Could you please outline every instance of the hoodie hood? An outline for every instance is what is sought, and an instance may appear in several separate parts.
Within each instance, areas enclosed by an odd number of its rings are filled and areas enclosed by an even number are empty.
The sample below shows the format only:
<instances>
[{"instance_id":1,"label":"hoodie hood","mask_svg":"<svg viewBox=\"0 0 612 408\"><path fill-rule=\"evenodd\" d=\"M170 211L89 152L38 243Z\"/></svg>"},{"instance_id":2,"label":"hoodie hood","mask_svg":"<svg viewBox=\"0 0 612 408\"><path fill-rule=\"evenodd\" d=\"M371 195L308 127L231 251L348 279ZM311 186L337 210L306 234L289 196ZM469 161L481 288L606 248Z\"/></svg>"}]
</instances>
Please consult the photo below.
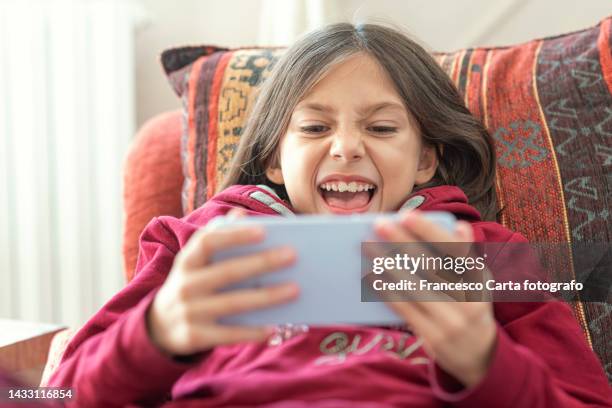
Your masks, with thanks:
<instances>
[{"instance_id":1,"label":"hoodie hood","mask_svg":"<svg viewBox=\"0 0 612 408\"><path fill-rule=\"evenodd\" d=\"M291 205L280 198L268 185L234 185L217 194L211 201L221 204L229 204L233 206L239 206L246 209L248 213L255 215L272 215L295 216L295 212ZM445 211L454 214L457 218L472 222L477 222L481 220L479 212L473 207L468 204L468 199L462 190L455 186L445 185L427 188L413 192L402 205L399 209L418 209L424 211Z\"/></svg>"},{"instance_id":2,"label":"hoodie hood","mask_svg":"<svg viewBox=\"0 0 612 408\"><path fill-rule=\"evenodd\" d=\"M417 208L423 211L443 211L452 213L458 218L470 222L476 222L481 221L481 215L475 208L468 204L468 199L464 192L459 187L446 185L442 185L423 189L412 193L401 208L409 208L413 209Z\"/></svg>"},{"instance_id":3,"label":"hoodie hood","mask_svg":"<svg viewBox=\"0 0 612 408\"><path fill-rule=\"evenodd\" d=\"M461 189L455 186L445 185L427 188L412 192L399 209L417 209L421 211L443 211L452 213L457 219L469 222L473 227L475 242L505 242L511 239L526 242L524 238L495 222L482 221L480 214L473 206L469 205L467 197ZM206 203L182 219L196 228L210 223L215 224L214 218L225 214L234 208L244 208L248 216L277 216L294 217L296 213L290 204L282 200L268 185L234 185L217 194Z\"/></svg>"}]
</instances>

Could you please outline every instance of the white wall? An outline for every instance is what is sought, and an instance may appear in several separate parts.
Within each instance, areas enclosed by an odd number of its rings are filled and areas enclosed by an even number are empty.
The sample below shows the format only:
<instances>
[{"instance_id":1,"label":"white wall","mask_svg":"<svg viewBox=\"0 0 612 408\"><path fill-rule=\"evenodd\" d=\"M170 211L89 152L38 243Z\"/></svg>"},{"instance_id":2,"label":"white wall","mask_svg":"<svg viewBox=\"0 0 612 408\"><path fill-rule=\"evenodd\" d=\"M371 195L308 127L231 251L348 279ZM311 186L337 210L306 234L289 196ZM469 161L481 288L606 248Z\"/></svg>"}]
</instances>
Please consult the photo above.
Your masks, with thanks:
<instances>
[{"instance_id":1,"label":"white wall","mask_svg":"<svg viewBox=\"0 0 612 408\"><path fill-rule=\"evenodd\" d=\"M476 45L504 45L513 44L544 36L576 30L595 24L607 15L612 14L612 3L608 0L586 0L578 2L571 0L457 0L328 0L326 9L330 11L327 21L349 20L358 21L374 18L399 25L426 44L430 49L445 51ZM158 56L166 47L194 44L211 44L231 47L253 45L257 43L260 21L259 14L264 0L236 0L214 1L181 0L177 3L166 0L142 0L149 14L149 22L136 33L137 121L139 125L155 114L181 106L167 82L160 65Z\"/></svg>"},{"instance_id":2,"label":"white wall","mask_svg":"<svg viewBox=\"0 0 612 408\"><path fill-rule=\"evenodd\" d=\"M141 0L147 13L147 22L137 31L135 40L136 54L136 77L137 121L139 125L155 114L180 107L180 102L166 80L159 58L162 51L170 47L203 44L217 45L231 47L255 45L259 26L259 12L262 0L234 0L212 1L190 0L171 1L165 0Z\"/></svg>"},{"instance_id":3,"label":"white wall","mask_svg":"<svg viewBox=\"0 0 612 408\"><path fill-rule=\"evenodd\" d=\"M568 0L463 0L459 1L441 0L415 0L407 1L385 0L340 0L344 9L343 17L372 17L394 22L402 26L434 50L445 51L474 46L499 45L510 45L549 35L581 29L595 24L606 16L612 14L612 3L608 0L587 0L579 2Z\"/></svg>"}]
</instances>

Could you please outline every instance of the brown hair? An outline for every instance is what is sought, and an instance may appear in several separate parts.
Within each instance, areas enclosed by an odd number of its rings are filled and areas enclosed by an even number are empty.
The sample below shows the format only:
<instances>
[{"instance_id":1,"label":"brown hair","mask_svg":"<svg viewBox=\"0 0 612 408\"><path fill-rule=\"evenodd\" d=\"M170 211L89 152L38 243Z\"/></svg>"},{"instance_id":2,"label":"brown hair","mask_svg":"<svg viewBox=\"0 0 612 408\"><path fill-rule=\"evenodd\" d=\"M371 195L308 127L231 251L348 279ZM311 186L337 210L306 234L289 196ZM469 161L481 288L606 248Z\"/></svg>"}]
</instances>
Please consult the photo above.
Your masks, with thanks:
<instances>
[{"instance_id":1,"label":"brown hair","mask_svg":"<svg viewBox=\"0 0 612 408\"><path fill-rule=\"evenodd\" d=\"M299 40L282 55L261 87L248 118L230 169L221 188L237 184L267 184L274 188L283 198L288 199L284 187L271 183L264 171L277 161L277 150L282 136L286 131L295 106L332 66L359 52L372 56L388 73L407 109L418 124L424 143L436 146L439 164L436 173L430 182L415 187L414 191L437 185L456 185L464 191L470 203L481 212L483 219L495 220L496 202L494 181L495 173L495 156L492 138L482 124L469 112L452 81L429 54L419 45L397 30L376 24L353 25L339 22L311 32Z\"/></svg>"}]
</instances>

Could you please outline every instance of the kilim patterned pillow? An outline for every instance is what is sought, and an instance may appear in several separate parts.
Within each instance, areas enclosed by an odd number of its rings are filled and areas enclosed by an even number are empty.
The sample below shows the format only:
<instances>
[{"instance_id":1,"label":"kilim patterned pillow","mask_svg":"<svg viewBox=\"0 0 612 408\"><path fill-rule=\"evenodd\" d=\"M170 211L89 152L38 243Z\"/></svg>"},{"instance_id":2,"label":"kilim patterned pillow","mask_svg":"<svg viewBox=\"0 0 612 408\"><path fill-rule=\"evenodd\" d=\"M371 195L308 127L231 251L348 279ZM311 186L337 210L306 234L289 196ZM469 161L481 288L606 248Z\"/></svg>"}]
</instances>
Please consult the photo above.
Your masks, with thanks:
<instances>
[{"instance_id":1,"label":"kilim patterned pillow","mask_svg":"<svg viewBox=\"0 0 612 408\"><path fill-rule=\"evenodd\" d=\"M611 242L612 224L609 220L611 204L612 166L612 18L607 18L595 27L568 34L536 40L512 47L476 48L435 55L436 59L453 80L462 94L469 109L482 120L495 139L498 159L497 193L500 206L504 208L501 222L511 229L522 233L532 242L560 243L585 241ZM162 53L162 62L171 83L182 100L184 108L184 130L182 142L182 161L186 180L183 190L184 213L190 213L217 192L237 145L253 91L266 75L284 49L258 48L227 49L203 46L173 49ZM612 381L612 304L576 301L573 305L576 317L582 325L587 339L602 360L608 375Z\"/></svg>"}]
</instances>

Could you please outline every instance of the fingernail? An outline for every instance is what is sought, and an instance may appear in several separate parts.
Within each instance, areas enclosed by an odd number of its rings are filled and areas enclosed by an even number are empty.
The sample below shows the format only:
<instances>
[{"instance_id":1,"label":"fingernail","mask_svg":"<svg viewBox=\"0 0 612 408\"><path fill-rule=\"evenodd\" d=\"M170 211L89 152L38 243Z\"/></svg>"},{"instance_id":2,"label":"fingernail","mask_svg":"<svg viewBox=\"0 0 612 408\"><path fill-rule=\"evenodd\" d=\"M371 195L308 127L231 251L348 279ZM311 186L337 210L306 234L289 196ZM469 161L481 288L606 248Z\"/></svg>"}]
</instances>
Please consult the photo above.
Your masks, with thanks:
<instances>
[{"instance_id":1,"label":"fingernail","mask_svg":"<svg viewBox=\"0 0 612 408\"><path fill-rule=\"evenodd\" d=\"M420 214L419 210L415 209L411 209L406 211L402 214L402 218L404 219L408 219L413 218L419 215Z\"/></svg>"},{"instance_id":2,"label":"fingernail","mask_svg":"<svg viewBox=\"0 0 612 408\"><path fill-rule=\"evenodd\" d=\"M289 283L285 286L284 290L285 294L293 296L294 295L298 292L298 289L297 284L293 283Z\"/></svg>"},{"instance_id":3,"label":"fingernail","mask_svg":"<svg viewBox=\"0 0 612 408\"><path fill-rule=\"evenodd\" d=\"M295 256L295 250L290 247L286 247L280 250L279 256L282 261L288 261L294 258Z\"/></svg>"},{"instance_id":4,"label":"fingernail","mask_svg":"<svg viewBox=\"0 0 612 408\"><path fill-rule=\"evenodd\" d=\"M375 228L376 228L381 232L390 232L393 228L393 226L390 220L386 219L379 219L375 221Z\"/></svg>"},{"instance_id":5,"label":"fingernail","mask_svg":"<svg viewBox=\"0 0 612 408\"><path fill-rule=\"evenodd\" d=\"M414 209L404 209L400 211L400 218L402 218L402 219L410 215L407 214L411 214L414 210L415 211Z\"/></svg>"},{"instance_id":6,"label":"fingernail","mask_svg":"<svg viewBox=\"0 0 612 408\"><path fill-rule=\"evenodd\" d=\"M420 216L420 213L416 210L410 210L402 217L401 224L405 226L406 226L413 222L414 219Z\"/></svg>"},{"instance_id":7,"label":"fingernail","mask_svg":"<svg viewBox=\"0 0 612 408\"><path fill-rule=\"evenodd\" d=\"M251 227L249 230L249 234L254 238L261 238L265 235L265 231L263 228L259 227Z\"/></svg>"},{"instance_id":8,"label":"fingernail","mask_svg":"<svg viewBox=\"0 0 612 408\"><path fill-rule=\"evenodd\" d=\"M378 226L383 227L387 226L391 224L390 220L386 218L379 218L375 220L375 225Z\"/></svg>"},{"instance_id":9,"label":"fingernail","mask_svg":"<svg viewBox=\"0 0 612 408\"><path fill-rule=\"evenodd\" d=\"M462 237L469 237L471 234L471 225L468 223L464 221L461 220L457 222L455 230L455 233L460 235Z\"/></svg>"}]
</instances>

